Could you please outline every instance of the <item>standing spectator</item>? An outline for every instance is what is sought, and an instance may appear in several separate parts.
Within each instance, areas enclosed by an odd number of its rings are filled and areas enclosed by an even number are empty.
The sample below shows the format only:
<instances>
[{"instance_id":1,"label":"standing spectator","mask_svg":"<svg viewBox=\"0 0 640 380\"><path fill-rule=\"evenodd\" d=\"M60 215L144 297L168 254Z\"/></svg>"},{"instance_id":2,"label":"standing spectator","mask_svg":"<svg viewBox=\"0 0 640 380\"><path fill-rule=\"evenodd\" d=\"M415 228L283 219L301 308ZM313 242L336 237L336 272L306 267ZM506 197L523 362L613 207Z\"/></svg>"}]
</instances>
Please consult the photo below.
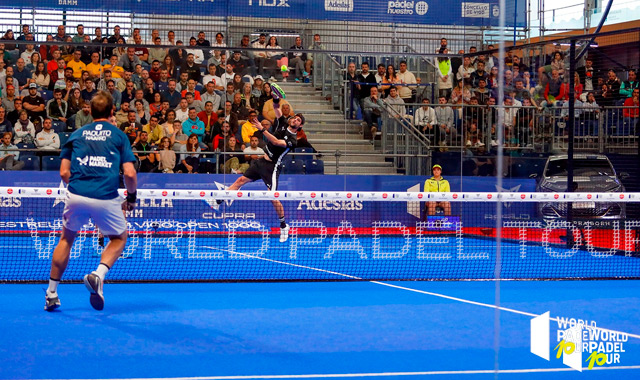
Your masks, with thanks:
<instances>
[{"instance_id":1,"label":"standing spectator","mask_svg":"<svg viewBox=\"0 0 640 380\"><path fill-rule=\"evenodd\" d=\"M417 86L411 86L414 84L420 83L420 80L415 78L414 74L407 70L407 61L401 61L399 66L399 70L398 77L402 86L399 86L399 96L407 103L411 103L415 102L415 97L413 93L417 88Z\"/></svg>"},{"instance_id":2,"label":"standing spectator","mask_svg":"<svg viewBox=\"0 0 640 380\"><path fill-rule=\"evenodd\" d=\"M551 77L548 81L545 88L544 95L545 101L540 105L545 106L561 106L562 103L556 100L564 97L564 87L558 71L554 69L551 72Z\"/></svg>"},{"instance_id":3,"label":"standing spectator","mask_svg":"<svg viewBox=\"0 0 640 380\"><path fill-rule=\"evenodd\" d=\"M453 83L451 62L448 57L438 57L435 61L436 70L437 74L437 81L439 93L440 96L444 95L447 99L451 92L453 87ZM448 50L446 48L443 52L443 54L448 54Z\"/></svg>"},{"instance_id":4,"label":"standing spectator","mask_svg":"<svg viewBox=\"0 0 640 380\"><path fill-rule=\"evenodd\" d=\"M321 38L319 34L315 34L313 38L314 40L311 46L309 46L308 50L327 50L321 41ZM313 65L313 61L314 57L310 52L307 56L307 59L305 63L305 68L308 73L311 73Z\"/></svg>"},{"instance_id":5,"label":"standing spectator","mask_svg":"<svg viewBox=\"0 0 640 380\"><path fill-rule=\"evenodd\" d=\"M2 143L0 146L0 170L20 170L24 167L25 163L23 161L19 161L19 153L17 146L11 144L11 139L12 135L11 132L4 132L2 135Z\"/></svg>"},{"instance_id":6,"label":"standing spectator","mask_svg":"<svg viewBox=\"0 0 640 380\"><path fill-rule=\"evenodd\" d=\"M200 31L198 34L198 37L196 41L196 45L201 47L205 47L206 48L204 50L203 48L204 59L208 59L210 55L210 49L207 49L206 47L210 47L211 45L210 41L207 40L204 31ZM222 36L221 39L222 41Z\"/></svg>"},{"instance_id":7,"label":"standing spectator","mask_svg":"<svg viewBox=\"0 0 640 380\"><path fill-rule=\"evenodd\" d=\"M581 81L584 85L584 89L587 91L593 91L597 86L597 79L600 75L599 71L593 67L593 58L588 56L585 60L585 66L577 68L576 72L580 75Z\"/></svg>"},{"instance_id":8,"label":"standing spectator","mask_svg":"<svg viewBox=\"0 0 640 380\"><path fill-rule=\"evenodd\" d=\"M632 108L625 108L623 111L624 118L631 131L634 130L633 126L636 126L639 115L640 99L640 89L637 88L632 91L632 96L625 100L624 107L634 107Z\"/></svg>"},{"instance_id":9,"label":"standing spectator","mask_svg":"<svg viewBox=\"0 0 640 380\"><path fill-rule=\"evenodd\" d=\"M241 51L241 57L248 62L249 67L251 76L254 77L257 75L257 71L256 64L254 58L254 53L245 49L251 48L249 35L242 35L240 46L238 47Z\"/></svg>"},{"instance_id":10,"label":"standing spectator","mask_svg":"<svg viewBox=\"0 0 640 380\"><path fill-rule=\"evenodd\" d=\"M60 140L58 135L52 128L52 120L46 117L43 122L43 130L36 134L35 143L36 147L40 150L55 150L60 148Z\"/></svg>"},{"instance_id":11,"label":"standing spectator","mask_svg":"<svg viewBox=\"0 0 640 380\"><path fill-rule=\"evenodd\" d=\"M636 78L636 71L632 69L628 73L628 80L623 82L621 86L620 91L621 99L626 99L632 96L633 90L640 88L640 82Z\"/></svg>"}]
</instances>

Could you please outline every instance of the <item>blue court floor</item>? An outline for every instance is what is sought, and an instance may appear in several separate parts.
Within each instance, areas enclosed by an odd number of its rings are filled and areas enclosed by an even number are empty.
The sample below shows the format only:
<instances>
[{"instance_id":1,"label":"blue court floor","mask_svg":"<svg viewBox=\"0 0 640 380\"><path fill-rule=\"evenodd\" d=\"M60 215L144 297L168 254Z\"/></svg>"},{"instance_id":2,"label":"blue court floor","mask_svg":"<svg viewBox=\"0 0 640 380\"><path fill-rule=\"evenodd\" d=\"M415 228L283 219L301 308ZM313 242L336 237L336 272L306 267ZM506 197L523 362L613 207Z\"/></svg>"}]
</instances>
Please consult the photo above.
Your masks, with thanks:
<instances>
[{"instance_id":1,"label":"blue court floor","mask_svg":"<svg viewBox=\"0 0 640 380\"><path fill-rule=\"evenodd\" d=\"M494 308L496 283L492 281L474 282L389 282L229 283L156 284L105 284L106 307L99 313L89 306L87 290L80 284L62 284L59 288L62 306L56 313L43 312L45 285L0 284L0 379L83 379L186 378L211 379L330 378L374 378L378 379L427 378L627 379L640 377L640 281L621 280L617 281L505 281L500 283L501 310ZM547 312L552 316L596 321L597 326L631 334L620 355L620 362L580 373L564 366L554 351L557 322L551 321L551 362L529 352L529 328L532 315ZM493 339L499 326L499 343ZM497 359L499 372L493 373Z\"/></svg>"}]
</instances>

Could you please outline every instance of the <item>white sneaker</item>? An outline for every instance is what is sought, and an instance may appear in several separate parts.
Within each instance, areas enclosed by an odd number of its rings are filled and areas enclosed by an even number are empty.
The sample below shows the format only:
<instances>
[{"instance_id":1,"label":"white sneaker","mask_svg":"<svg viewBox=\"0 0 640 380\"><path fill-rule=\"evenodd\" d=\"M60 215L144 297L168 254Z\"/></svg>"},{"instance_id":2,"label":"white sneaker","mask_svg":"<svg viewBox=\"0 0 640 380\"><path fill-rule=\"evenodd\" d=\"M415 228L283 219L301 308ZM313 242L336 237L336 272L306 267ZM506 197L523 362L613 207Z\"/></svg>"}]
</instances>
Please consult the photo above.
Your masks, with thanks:
<instances>
[{"instance_id":1,"label":"white sneaker","mask_svg":"<svg viewBox=\"0 0 640 380\"><path fill-rule=\"evenodd\" d=\"M282 242L286 242L288 240L290 227L291 226L287 225L283 228L281 228L280 235L280 240L279 240L282 244Z\"/></svg>"}]
</instances>

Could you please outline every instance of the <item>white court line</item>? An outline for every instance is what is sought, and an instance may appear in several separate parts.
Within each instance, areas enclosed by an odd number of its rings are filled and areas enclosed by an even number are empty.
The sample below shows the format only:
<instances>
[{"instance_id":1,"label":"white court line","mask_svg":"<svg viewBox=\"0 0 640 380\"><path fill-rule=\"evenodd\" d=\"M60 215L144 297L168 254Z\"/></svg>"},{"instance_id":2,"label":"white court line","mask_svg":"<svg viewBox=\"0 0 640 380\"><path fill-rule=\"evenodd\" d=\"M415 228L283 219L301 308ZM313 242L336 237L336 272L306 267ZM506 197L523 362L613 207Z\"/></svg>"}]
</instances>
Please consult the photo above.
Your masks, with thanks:
<instances>
[{"instance_id":1,"label":"white court line","mask_svg":"<svg viewBox=\"0 0 640 380\"><path fill-rule=\"evenodd\" d=\"M256 259L312 270L336 275L352 279L366 281L375 284L384 286L413 292L451 300L483 307L495 309L502 311L534 317L540 316L537 314L527 312L499 306L468 300L456 297L448 296L443 294L425 291L401 286L378 281L371 281L358 277L327 270L291 263L260 257L245 253L235 252L229 250L205 246L205 248L237 254ZM634 338L640 339L640 335L627 333L620 331L598 327L593 327L589 326L589 328L615 333L622 333ZM548 318L552 321L558 322L558 318Z\"/></svg>"},{"instance_id":2,"label":"white court line","mask_svg":"<svg viewBox=\"0 0 640 380\"><path fill-rule=\"evenodd\" d=\"M413 372L393 372L371 373L328 374L279 375L232 376L185 377L161 378L140 378L118 379L101 379L104 380L239 380L262 379L312 379L335 378L359 378L372 377L395 376L431 376L454 375L498 374L540 373L563 372L577 372L573 369L568 367L562 368L536 368L530 369L494 370L477 370L455 371L435 371ZM595 367L591 370L623 370L640 369L640 366L614 366L610 367ZM589 370L585 366L582 370ZM86 380L84 379L73 379L76 380Z\"/></svg>"}]
</instances>

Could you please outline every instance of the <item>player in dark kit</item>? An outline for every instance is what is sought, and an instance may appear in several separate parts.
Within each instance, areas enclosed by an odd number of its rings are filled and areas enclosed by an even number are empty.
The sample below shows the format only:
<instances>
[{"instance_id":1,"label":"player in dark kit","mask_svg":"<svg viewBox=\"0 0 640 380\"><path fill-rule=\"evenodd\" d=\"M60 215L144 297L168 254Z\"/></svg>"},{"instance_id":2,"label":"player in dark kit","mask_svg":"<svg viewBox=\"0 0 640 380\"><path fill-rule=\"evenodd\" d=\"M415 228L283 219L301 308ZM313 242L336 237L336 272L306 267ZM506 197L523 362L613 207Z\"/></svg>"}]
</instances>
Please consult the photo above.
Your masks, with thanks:
<instances>
[{"instance_id":1,"label":"player in dark kit","mask_svg":"<svg viewBox=\"0 0 640 380\"><path fill-rule=\"evenodd\" d=\"M300 130L305 121L303 114L297 114L287 119L283 116L279 105L280 99L285 97L284 93L280 87L276 84L272 84L272 94L276 119L269 130L263 127L261 123L255 117L251 122L253 126L262 132L267 141L265 148L265 155L259 159L253 160L250 167L227 190L237 190L246 184L257 180L262 179L270 191L277 191L278 179L280 172L279 167L284 157L287 153L295 148L297 139L296 137L298 130ZM285 242L288 238L289 232L289 228L285 220L284 209L280 201L274 199L272 202L279 218L281 231L280 238L280 242ZM223 202L219 200L216 205L220 205Z\"/></svg>"},{"instance_id":2,"label":"player in dark kit","mask_svg":"<svg viewBox=\"0 0 640 380\"><path fill-rule=\"evenodd\" d=\"M125 246L127 238L127 226L123 210L131 210L135 207L137 178L134 166L135 159L127 136L111 122L113 115L113 99L109 93L101 91L95 95L91 101L91 112L95 122L84 126L73 133L62 148L61 157L60 174L64 182L68 184L64 209L62 234L58 244L53 253L49 285L45 297L45 311L53 311L60 306L57 288L69 261L70 252L77 233L81 231L91 218L102 234L108 236L110 240L102 253L100 263L96 270L84 276L84 283L90 293L90 303L96 310L102 310L104 306L103 285L104 277L120 256ZM125 202L118 194L121 165L124 173L124 180L128 193Z\"/></svg>"}]
</instances>

